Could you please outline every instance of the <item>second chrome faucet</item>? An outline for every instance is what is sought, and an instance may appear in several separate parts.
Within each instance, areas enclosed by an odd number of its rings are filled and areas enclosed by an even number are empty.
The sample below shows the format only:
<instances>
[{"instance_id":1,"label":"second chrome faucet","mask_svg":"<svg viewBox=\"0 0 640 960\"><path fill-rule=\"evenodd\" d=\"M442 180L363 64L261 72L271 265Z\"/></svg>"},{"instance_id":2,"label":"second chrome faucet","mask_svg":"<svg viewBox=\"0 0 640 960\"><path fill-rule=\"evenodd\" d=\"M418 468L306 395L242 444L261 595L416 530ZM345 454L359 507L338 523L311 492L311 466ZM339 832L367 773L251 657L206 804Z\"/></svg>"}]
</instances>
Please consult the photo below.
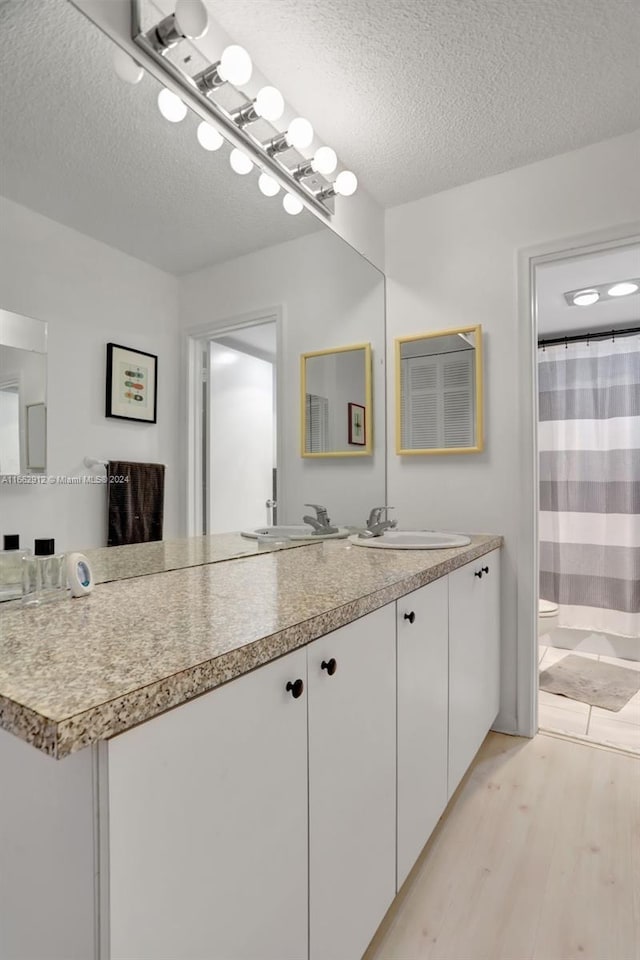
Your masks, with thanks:
<instances>
[{"instance_id":1,"label":"second chrome faucet","mask_svg":"<svg viewBox=\"0 0 640 960\"><path fill-rule=\"evenodd\" d=\"M366 528L357 535L361 538L367 538L380 536L388 529L394 529L397 525L397 520L388 520L388 511L394 509L394 507L388 506L373 507L368 518ZM385 516L385 520L382 520L383 511Z\"/></svg>"}]
</instances>

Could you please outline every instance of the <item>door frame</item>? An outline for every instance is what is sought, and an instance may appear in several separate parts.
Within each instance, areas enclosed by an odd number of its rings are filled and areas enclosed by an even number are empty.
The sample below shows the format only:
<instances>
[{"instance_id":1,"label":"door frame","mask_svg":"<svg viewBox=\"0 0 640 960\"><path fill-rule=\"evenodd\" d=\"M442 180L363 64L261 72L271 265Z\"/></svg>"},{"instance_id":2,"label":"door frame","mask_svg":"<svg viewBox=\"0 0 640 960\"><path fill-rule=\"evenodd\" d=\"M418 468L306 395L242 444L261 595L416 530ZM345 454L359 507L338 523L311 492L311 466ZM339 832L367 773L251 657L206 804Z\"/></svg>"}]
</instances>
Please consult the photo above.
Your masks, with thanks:
<instances>
[{"instance_id":1,"label":"door frame","mask_svg":"<svg viewBox=\"0 0 640 960\"><path fill-rule=\"evenodd\" d=\"M538 406L537 339L538 322L535 277L536 268L542 264L580 258L584 256L640 242L640 222L635 221L583 235L568 237L518 251L517 278L518 362L519 384L518 445L519 471L517 575L516 728L520 735L534 737L538 728L538 639L537 635L539 550L538 543L539 488L538 481Z\"/></svg>"},{"instance_id":2,"label":"door frame","mask_svg":"<svg viewBox=\"0 0 640 960\"><path fill-rule=\"evenodd\" d=\"M187 537L202 535L205 512L202 484L203 464L203 447L201 429L204 407L203 402L201 357L203 348L210 340L247 328L275 322L276 328L276 451L278 475L278 499L283 500L283 480L281 467L283 462L283 440L281 427L280 400L283 394L284 378L284 310L281 304L185 328L183 342L185 381L183 394L185 398L187 427L183 442L183 454L186 467L184 485L186 512L185 520Z\"/></svg>"}]
</instances>

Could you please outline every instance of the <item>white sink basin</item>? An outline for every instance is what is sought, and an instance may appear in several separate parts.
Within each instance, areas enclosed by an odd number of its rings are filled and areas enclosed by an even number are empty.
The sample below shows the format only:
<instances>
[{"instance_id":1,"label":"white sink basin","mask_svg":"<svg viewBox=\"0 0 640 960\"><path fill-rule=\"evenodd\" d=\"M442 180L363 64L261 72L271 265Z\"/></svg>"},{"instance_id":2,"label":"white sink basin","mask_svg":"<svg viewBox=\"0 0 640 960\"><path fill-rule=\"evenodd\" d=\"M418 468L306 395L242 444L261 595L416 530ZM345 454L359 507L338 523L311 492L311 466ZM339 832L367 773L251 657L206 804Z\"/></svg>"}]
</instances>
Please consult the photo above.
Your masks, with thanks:
<instances>
[{"instance_id":1,"label":"white sink basin","mask_svg":"<svg viewBox=\"0 0 640 960\"><path fill-rule=\"evenodd\" d=\"M378 537L361 538L357 536L351 538L352 542L359 546L380 549L399 549L406 550L429 549L443 549L466 546L471 543L471 539L467 536L457 534L434 531L408 531L388 530Z\"/></svg>"},{"instance_id":2,"label":"white sink basin","mask_svg":"<svg viewBox=\"0 0 640 960\"><path fill-rule=\"evenodd\" d=\"M286 525L266 526L249 530L241 531L241 536L252 539L308 540L313 541L329 539L344 539L350 534L346 528L339 528L337 533L315 534L312 527L305 524L300 525Z\"/></svg>"}]
</instances>

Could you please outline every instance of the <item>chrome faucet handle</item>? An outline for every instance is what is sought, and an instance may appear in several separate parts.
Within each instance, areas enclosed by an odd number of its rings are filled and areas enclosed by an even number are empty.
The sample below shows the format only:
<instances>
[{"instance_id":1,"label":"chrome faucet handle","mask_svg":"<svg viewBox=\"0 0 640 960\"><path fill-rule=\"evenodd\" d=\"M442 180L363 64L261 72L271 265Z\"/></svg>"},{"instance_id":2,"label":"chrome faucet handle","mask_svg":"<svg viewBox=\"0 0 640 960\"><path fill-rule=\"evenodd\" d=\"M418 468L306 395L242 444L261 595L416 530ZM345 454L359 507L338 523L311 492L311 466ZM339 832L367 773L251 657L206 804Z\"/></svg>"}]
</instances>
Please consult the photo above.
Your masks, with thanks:
<instances>
[{"instance_id":1,"label":"chrome faucet handle","mask_svg":"<svg viewBox=\"0 0 640 960\"><path fill-rule=\"evenodd\" d=\"M317 518L319 522L324 524L329 525L330 521L328 517L328 512L326 507L322 505L310 503L305 503L304 506L310 507L315 510Z\"/></svg>"},{"instance_id":2,"label":"chrome faucet handle","mask_svg":"<svg viewBox=\"0 0 640 960\"><path fill-rule=\"evenodd\" d=\"M385 512L385 518L388 518L388 511L396 508L385 505L383 506L375 507L371 509L369 517L367 521L367 528L370 528L380 522L383 511Z\"/></svg>"}]
</instances>

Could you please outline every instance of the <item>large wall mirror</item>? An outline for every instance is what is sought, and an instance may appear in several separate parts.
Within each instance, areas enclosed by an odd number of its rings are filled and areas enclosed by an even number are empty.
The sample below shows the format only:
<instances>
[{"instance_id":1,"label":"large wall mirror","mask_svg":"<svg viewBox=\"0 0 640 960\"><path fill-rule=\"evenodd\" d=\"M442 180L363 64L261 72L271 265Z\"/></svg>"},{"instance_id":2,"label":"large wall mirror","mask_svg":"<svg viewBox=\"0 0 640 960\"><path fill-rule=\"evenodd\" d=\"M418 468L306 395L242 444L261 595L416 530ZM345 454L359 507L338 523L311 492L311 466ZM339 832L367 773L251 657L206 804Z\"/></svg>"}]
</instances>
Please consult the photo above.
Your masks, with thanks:
<instances>
[{"instance_id":1,"label":"large wall mirror","mask_svg":"<svg viewBox=\"0 0 640 960\"><path fill-rule=\"evenodd\" d=\"M1 308L43 321L48 325L47 398L28 400L32 441L42 435L46 402L47 473L64 479L58 483L0 486L0 512L12 517L12 529L28 547L35 537L54 537L60 550L104 547L108 530L108 494L102 462L118 460L165 464L164 541L191 534L232 532L265 522L300 523L309 502L326 505L335 524L364 525L369 508L385 502L385 328L383 275L307 209L293 216L283 208L283 192L267 197L258 190L259 168L239 176L230 165L231 146L198 134L201 118L188 109L181 122L169 122L157 107L162 86L148 70L137 85L124 82L113 68L114 43L82 12L84 3L0 2L0 121L3 131L0 146L0 272ZM371 343L370 401L360 389L345 398L344 425L347 403L366 407L366 446L346 441L347 450L365 454L346 458L300 457L299 356L347 344ZM111 342L158 357L157 424L113 420L104 417L106 343ZM209 3L211 26L203 41L181 44L181 59L192 55L192 67L218 59L225 42L215 28L215 4ZM268 80L254 62L254 75L242 91L221 91L220 96L252 98ZM35 448L20 455L20 472L45 470ZM267 138L274 131L261 119L255 134ZM286 159L292 167L302 159L294 149ZM316 139L304 152L310 156L322 143ZM195 409L184 410L188 393ZM191 380L183 356L189 352Z\"/></svg>"},{"instance_id":2,"label":"large wall mirror","mask_svg":"<svg viewBox=\"0 0 640 960\"><path fill-rule=\"evenodd\" d=\"M462 453L480 452L483 447L482 377L482 327L478 325L396 339L396 452L400 455Z\"/></svg>"},{"instance_id":3,"label":"large wall mirror","mask_svg":"<svg viewBox=\"0 0 640 960\"><path fill-rule=\"evenodd\" d=\"M15 476L43 473L46 468L47 323L0 309L0 476Z\"/></svg>"},{"instance_id":4,"label":"large wall mirror","mask_svg":"<svg viewBox=\"0 0 640 960\"><path fill-rule=\"evenodd\" d=\"M301 453L303 457L337 457L370 456L372 448L372 434L371 347L369 343L352 346L346 346L303 354L301 358Z\"/></svg>"}]
</instances>

